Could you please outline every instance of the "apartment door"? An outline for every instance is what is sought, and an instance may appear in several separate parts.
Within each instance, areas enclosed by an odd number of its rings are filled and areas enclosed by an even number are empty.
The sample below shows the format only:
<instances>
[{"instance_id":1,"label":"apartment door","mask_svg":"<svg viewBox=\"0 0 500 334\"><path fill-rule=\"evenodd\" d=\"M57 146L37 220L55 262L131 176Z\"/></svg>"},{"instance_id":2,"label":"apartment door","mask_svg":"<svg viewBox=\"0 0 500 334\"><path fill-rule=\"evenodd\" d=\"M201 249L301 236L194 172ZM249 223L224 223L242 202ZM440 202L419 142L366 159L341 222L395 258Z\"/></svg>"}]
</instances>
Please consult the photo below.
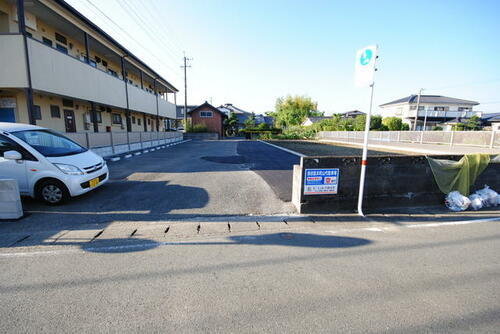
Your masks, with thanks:
<instances>
[{"instance_id":1,"label":"apartment door","mask_svg":"<svg viewBox=\"0 0 500 334\"><path fill-rule=\"evenodd\" d=\"M66 132L76 132L76 127L74 111L72 110L64 110L64 114L65 128Z\"/></svg>"},{"instance_id":2,"label":"apartment door","mask_svg":"<svg viewBox=\"0 0 500 334\"><path fill-rule=\"evenodd\" d=\"M15 108L4 108L0 107L0 122L15 122Z\"/></svg>"}]
</instances>

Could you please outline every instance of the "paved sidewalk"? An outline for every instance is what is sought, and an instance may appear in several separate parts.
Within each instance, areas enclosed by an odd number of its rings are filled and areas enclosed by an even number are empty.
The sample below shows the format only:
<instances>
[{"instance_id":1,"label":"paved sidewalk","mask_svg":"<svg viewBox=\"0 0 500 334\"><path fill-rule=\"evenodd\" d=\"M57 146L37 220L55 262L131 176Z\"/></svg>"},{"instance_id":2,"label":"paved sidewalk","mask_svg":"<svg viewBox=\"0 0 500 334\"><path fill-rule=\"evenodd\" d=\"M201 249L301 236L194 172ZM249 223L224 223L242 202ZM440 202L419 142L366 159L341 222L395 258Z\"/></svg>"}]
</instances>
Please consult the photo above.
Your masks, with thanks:
<instances>
[{"instance_id":1,"label":"paved sidewalk","mask_svg":"<svg viewBox=\"0 0 500 334\"><path fill-rule=\"evenodd\" d=\"M368 146L370 148L374 148L399 152L427 154L444 155L463 154L480 153L484 153L493 155L500 154L500 148L490 148L466 146L460 146L456 145L452 147L448 145L432 144L425 144L405 142L391 142L370 140ZM358 147L363 147L363 141L348 141L328 139L321 139L320 142L333 143Z\"/></svg>"},{"instance_id":2,"label":"paved sidewalk","mask_svg":"<svg viewBox=\"0 0 500 334\"><path fill-rule=\"evenodd\" d=\"M10 227L0 234L0 254L8 252L13 249L22 250L42 249L47 250L57 249L62 247L83 248L104 246L131 247L135 244L166 242L176 242L196 238L220 236L227 237L241 235L253 235L266 234L272 232L288 232L299 231L320 233L333 228L338 229L375 229L403 227L412 224L421 224L438 221L442 223L483 219L500 219L500 207L475 211L451 212L439 207L427 207L402 210L387 210L383 213L370 214L363 218L355 214L305 215L210 217L179 221L116 221L109 223L84 224L65 229L59 229L51 228L31 230L23 228L22 224L10 223Z\"/></svg>"}]
</instances>

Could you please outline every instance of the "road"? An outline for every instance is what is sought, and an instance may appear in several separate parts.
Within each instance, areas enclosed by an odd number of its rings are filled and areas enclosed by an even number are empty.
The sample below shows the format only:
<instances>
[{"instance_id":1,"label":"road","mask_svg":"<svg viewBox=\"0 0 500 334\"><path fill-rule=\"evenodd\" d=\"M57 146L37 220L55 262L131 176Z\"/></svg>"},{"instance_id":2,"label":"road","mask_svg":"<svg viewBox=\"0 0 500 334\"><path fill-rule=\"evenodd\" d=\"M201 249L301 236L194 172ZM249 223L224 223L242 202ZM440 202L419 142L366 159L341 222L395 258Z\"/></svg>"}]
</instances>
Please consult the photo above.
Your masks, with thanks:
<instances>
[{"instance_id":1,"label":"road","mask_svg":"<svg viewBox=\"0 0 500 334\"><path fill-rule=\"evenodd\" d=\"M500 325L500 222L498 210L452 213L432 208L414 208L413 213L373 214L364 219L352 214L301 216L291 214L290 203L286 201L288 182L296 157L262 143L246 141L191 142L110 164L112 179L105 187L60 207L47 207L30 200L23 201L29 215L21 221L0 223L0 332L83 333L108 332L118 333L153 332L195 333L200 332L288 332L417 333L428 332L451 333L463 332L486 333L498 332Z\"/></svg>"},{"instance_id":2,"label":"road","mask_svg":"<svg viewBox=\"0 0 500 334\"><path fill-rule=\"evenodd\" d=\"M103 332L121 333L150 332L192 333L219 332L331 333L336 332L365 333L495 333L500 327L500 237L498 220L478 220L465 223L413 222L394 219L385 223L363 222L318 222L305 225L282 224L285 230L242 234L228 233L218 235L171 239L162 242L145 240L133 247L129 244L98 244L85 248L64 247L43 248L3 248L0 253L0 295L0 333L25 332L54 333L82 332L86 333Z\"/></svg>"}]
</instances>

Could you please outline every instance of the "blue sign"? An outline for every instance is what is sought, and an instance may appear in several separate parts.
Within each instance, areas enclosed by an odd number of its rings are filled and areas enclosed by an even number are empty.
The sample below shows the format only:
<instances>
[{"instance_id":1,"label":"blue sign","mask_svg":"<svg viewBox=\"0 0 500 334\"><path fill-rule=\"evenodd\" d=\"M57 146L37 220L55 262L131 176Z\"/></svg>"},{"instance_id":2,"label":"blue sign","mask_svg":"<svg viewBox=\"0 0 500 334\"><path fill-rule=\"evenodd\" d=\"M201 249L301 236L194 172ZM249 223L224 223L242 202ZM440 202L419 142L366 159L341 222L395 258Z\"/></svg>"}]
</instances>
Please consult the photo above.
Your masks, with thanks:
<instances>
[{"instance_id":1,"label":"blue sign","mask_svg":"<svg viewBox=\"0 0 500 334\"><path fill-rule=\"evenodd\" d=\"M338 167L333 169L305 169L304 184L304 195L318 195L333 194L337 194L338 189L339 175L339 171Z\"/></svg>"},{"instance_id":2,"label":"blue sign","mask_svg":"<svg viewBox=\"0 0 500 334\"><path fill-rule=\"evenodd\" d=\"M361 54L360 59L360 64L364 66L369 64L373 56L373 54L372 50L368 49L367 49Z\"/></svg>"}]
</instances>

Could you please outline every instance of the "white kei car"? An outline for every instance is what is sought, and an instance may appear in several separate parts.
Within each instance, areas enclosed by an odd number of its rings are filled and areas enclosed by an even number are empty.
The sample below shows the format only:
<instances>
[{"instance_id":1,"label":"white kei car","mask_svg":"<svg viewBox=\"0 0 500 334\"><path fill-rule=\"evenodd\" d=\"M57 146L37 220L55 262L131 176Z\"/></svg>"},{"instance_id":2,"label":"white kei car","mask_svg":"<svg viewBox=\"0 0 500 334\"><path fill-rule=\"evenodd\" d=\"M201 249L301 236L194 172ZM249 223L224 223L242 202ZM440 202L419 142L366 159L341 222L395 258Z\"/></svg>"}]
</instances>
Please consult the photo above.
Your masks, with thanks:
<instances>
[{"instance_id":1,"label":"white kei car","mask_svg":"<svg viewBox=\"0 0 500 334\"><path fill-rule=\"evenodd\" d=\"M17 179L21 195L25 195L40 199L46 203L52 205L60 204L72 197L86 193L104 184L109 179L109 172L105 161L98 155L61 134L55 131L42 127L24 124L0 122L0 179Z\"/></svg>"}]
</instances>

